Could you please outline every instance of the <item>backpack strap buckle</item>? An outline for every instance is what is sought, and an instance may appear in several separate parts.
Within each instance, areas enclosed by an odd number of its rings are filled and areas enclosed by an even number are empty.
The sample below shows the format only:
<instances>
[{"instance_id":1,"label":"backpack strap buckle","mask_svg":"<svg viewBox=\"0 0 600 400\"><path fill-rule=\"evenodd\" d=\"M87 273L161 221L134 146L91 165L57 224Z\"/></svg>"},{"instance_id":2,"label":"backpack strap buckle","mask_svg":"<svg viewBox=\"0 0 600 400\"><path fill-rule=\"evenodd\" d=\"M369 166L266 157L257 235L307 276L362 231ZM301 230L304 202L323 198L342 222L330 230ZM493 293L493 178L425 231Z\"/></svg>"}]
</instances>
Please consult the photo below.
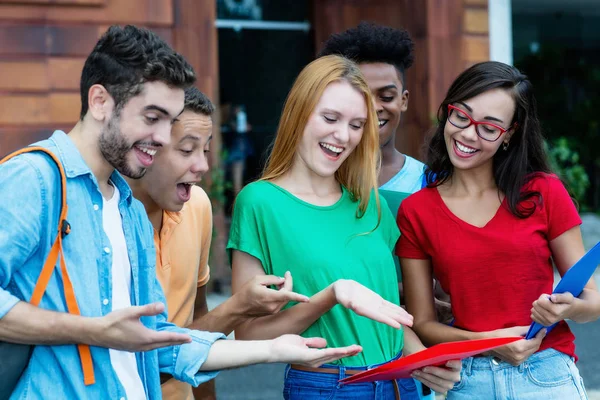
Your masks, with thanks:
<instances>
[{"instance_id":1,"label":"backpack strap buckle","mask_svg":"<svg viewBox=\"0 0 600 400\"><path fill-rule=\"evenodd\" d=\"M63 238L69 234L71 230L71 227L68 221L67 220L63 220L62 222L61 229L61 238Z\"/></svg>"}]
</instances>

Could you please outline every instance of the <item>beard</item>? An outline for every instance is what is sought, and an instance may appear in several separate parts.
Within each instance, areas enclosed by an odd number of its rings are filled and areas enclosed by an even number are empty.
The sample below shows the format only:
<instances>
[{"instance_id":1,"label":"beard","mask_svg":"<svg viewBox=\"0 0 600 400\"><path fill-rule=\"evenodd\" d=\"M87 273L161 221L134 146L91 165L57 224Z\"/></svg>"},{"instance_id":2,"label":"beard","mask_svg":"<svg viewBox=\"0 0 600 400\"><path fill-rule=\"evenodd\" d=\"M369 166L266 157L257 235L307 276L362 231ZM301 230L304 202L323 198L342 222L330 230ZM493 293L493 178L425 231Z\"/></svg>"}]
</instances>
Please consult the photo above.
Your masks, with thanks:
<instances>
[{"instance_id":1,"label":"beard","mask_svg":"<svg viewBox=\"0 0 600 400\"><path fill-rule=\"evenodd\" d=\"M99 138L99 148L106 161L121 174L132 179L139 179L145 174L146 168L133 166L128 162L127 157L136 143L130 144L123 135L119 128L120 115L112 115L107 125L102 131Z\"/></svg>"}]
</instances>

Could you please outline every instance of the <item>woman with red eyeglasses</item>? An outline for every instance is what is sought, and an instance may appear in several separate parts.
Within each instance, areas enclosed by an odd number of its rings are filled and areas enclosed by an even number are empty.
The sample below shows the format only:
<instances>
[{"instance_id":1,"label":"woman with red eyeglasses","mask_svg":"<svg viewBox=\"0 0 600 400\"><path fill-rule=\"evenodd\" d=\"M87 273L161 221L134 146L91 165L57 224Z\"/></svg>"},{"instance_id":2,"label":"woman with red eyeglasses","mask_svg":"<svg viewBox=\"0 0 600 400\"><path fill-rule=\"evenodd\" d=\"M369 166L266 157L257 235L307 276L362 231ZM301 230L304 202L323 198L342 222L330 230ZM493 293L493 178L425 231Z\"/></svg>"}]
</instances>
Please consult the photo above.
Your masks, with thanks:
<instances>
[{"instance_id":1,"label":"woman with red eyeglasses","mask_svg":"<svg viewBox=\"0 0 600 400\"><path fill-rule=\"evenodd\" d=\"M532 340L524 339L480 357L464 359L461 380L448 394L448 399L586 399L585 390L576 365L574 337L564 319L580 322L592 321L600 317L600 295L592 278L578 299L568 294L551 296L553 285L553 263L562 276L584 253L580 229L581 220L573 202L560 180L548 167L531 82L515 68L499 62L485 62L473 66L461 74L451 86L438 112L439 124L428 146L427 187L402 201L398 215L398 223L402 234L395 250L401 261L407 310L414 316L413 328L425 345L472 339L525 335L532 320L547 326L559 322L547 335L545 328ZM431 282L433 274L452 299L453 326L437 323Z\"/></svg>"}]
</instances>

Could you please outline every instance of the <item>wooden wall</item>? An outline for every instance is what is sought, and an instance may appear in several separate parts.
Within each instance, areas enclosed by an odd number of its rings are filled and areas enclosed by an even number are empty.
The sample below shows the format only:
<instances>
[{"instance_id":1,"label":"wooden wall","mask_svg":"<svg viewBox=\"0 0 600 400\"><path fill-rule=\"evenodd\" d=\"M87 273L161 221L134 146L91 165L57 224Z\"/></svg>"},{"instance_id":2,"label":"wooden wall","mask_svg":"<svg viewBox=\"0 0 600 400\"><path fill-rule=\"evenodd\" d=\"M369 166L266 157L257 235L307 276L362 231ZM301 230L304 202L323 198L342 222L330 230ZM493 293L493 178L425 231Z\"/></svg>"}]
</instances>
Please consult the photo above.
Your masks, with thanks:
<instances>
[{"instance_id":1,"label":"wooden wall","mask_svg":"<svg viewBox=\"0 0 600 400\"><path fill-rule=\"evenodd\" d=\"M489 59L487 0L313 0L315 38L317 51L331 33L339 32L357 25L360 21L370 21L394 27L407 29L415 42L415 63L407 72L408 89L410 93L409 109L403 118L403 125L397 138L397 145L400 150L410 155L420 158L425 136L430 129L438 107L445 96L445 92L455 77L468 66L476 62Z\"/></svg>"},{"instance_id":2,"label":"wooden wall","mask_svg":"<svg viewBox=\"0 0 600 400\"><path fill-rule=\"evenodd\" d=\"M488 7L488 0L464 0L465 6L463 17L463 51L462 53L463 67L466 68L476 63L489 60L490 51L489 32Z\"/></svg>"},{"instance_id":3,"label":"wooden wall","mask_svg":"<svg viewBox=\"0 0 600 400\"><path fill-rule=\"evenodd\" d=\"M150 28L171 44L191 62L198 75L198 87L214 99L218 93L215 15L215 0L0 0L0 157L31 142L48 137L54 129L69 130L77 121L80 109L79 81L84 61L101 34L112 24L133 24Z\"/></svg>"}]
</instances>

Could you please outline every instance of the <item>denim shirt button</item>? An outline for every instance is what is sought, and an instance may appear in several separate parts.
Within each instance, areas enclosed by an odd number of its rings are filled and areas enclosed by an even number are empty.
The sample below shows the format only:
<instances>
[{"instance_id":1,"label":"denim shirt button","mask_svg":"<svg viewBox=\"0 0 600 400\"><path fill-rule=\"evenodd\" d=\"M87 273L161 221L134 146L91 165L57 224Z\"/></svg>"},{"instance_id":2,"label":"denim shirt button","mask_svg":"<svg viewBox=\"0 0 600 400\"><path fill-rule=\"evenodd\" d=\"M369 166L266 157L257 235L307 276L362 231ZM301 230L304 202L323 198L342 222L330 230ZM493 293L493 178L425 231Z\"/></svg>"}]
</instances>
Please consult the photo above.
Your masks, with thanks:
<instances>
[{"instance_id":1,"label":"denim shirt button","mask_svg":"<svg viewBox=\"0 0 600 400\"><path fill-rule=\"evenodd\" d=\"M106 254L109 254L111 251L109 247L106 247L103 249Z\"/></svg>"},{"instance_id":2,"label":"denim shirt button","mask_svg":"<svg viewBox=\"0 0 600 400\"><path fill-rule=\"evenodd\" d=\"M94 204L93 207L94 210L97 211L99 210L99 206L96 204Z\"/></svg>"},{"instance_id":3,"label":"denim shirt button","mask_svg":"<svg viewBox=\"0 0 600 400\"><path fill-rule=\"evenodd\" d=\"M106 305L105 306L109 304L109 300L108 299L104 299L102 303L104 304L102 305Z\"/></svg>"}]
</instances>

